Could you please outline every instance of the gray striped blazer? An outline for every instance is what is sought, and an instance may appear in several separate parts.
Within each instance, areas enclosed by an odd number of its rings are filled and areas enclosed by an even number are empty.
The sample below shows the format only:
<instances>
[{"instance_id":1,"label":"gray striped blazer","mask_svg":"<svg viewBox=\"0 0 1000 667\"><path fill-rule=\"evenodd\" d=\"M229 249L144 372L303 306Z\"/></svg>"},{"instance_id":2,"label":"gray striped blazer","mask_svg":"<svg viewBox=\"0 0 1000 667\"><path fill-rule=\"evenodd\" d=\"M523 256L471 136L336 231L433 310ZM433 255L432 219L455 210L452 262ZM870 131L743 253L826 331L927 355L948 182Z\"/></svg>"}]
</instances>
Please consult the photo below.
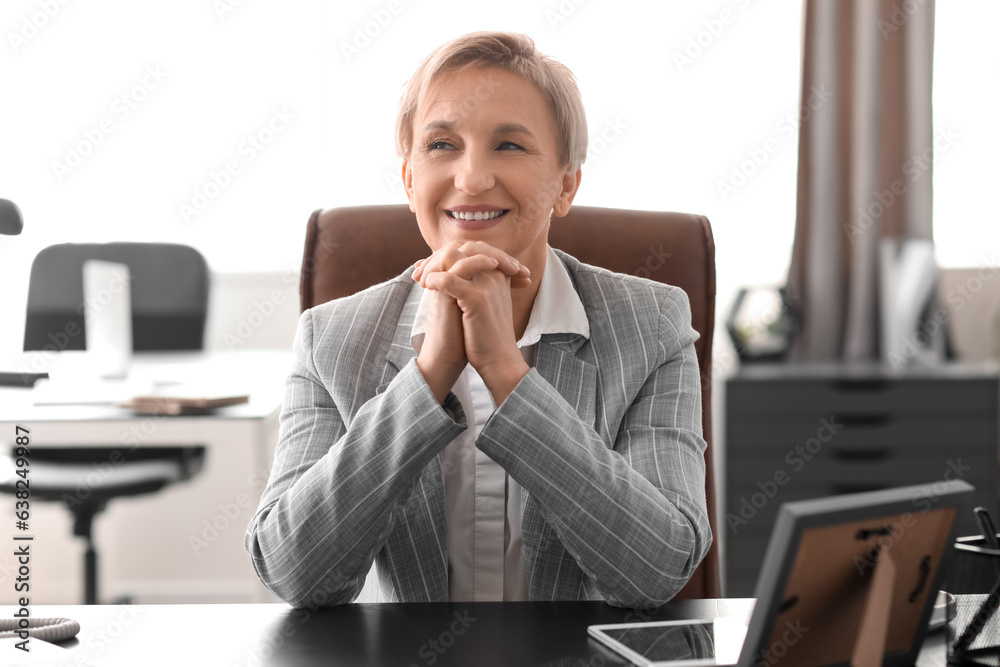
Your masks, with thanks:
<instances>
[{"instance_id":1,"label":"gray striped blazer","mask_svg":"<svg viewBox=\"0 0 1000 667\"><path fill-rule=\"evenodd\" d=\"M533 600L602 600L621 607L651 607L665 603L684 585L706 553L712 541L706 506L699 375L688 298L681 289L587 265L559 250L590 321L591 339L569 334L544 335L536 348L535 365L490 418L475 444L523 486L522 536L529 597ZM287 381L274 465L258 509L247 530L244 543L262 583L279 597L298 607L335 605L355 600L374 561L383 597L395 601L448 601L449 594L442 449L466 427L466 417L454 394L438 405L415 363L409 335L421 292L408 270L400 276L356 294L311 308L301 315L294 345L295 364Z\"/></svg>"}]
</instances>

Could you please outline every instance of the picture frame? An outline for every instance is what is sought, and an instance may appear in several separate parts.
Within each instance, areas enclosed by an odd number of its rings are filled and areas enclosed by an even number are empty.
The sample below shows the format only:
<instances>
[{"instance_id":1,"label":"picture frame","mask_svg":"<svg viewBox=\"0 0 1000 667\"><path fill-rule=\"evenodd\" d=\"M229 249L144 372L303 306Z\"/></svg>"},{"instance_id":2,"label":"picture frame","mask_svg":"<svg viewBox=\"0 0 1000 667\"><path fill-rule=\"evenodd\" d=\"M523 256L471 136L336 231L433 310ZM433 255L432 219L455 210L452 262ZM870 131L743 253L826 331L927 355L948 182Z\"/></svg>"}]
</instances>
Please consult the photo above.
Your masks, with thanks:
<instances>
[{"instance_id":1,"label":"picture frame","mask_svg":"<svg viewBox=\"0 0 1000 667\"><path fill-rule=\"evenodd\" d=\"M971 510L974 487L960 479L917 486L785 503L779 511L755 591L756 602L738 664L742 667L792 665L799 667L838 665L913 665L917 657L957 533L958 517Z\"/></svg>"}]
</instances>

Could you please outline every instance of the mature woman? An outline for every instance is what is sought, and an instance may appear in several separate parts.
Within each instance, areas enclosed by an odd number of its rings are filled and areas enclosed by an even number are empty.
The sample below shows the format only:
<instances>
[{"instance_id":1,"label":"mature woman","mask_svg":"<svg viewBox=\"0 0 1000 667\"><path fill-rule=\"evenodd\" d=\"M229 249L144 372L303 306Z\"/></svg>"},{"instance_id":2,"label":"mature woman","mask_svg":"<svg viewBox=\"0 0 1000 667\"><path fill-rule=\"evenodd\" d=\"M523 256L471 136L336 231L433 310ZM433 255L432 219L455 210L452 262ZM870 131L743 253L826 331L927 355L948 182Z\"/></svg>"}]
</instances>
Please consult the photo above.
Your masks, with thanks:
<instances>
[{"instance_id":1,"label":"mature woman","mask_svg":"<svg viewBox=\"0 0 1000 667\"><path fill-rule=\"evenodd\" d=\"M565 216L579 187L587 142L585 113L573 76L565 67L540 53L526 35L488 32L465 35L437 49L421 64L404 92L396 128L406 196L432 254L395 279L302 313L295 342L296 364L288 381L274 468L244 542L262 582L275 594L297 606L336 605L356 599L374 560L383 599L405 601L524 600L604 600L617 606L652 607L667 601L684 585L709 548L698 370L688 301L683 290L586 265L546 244L551 215Z\"/></svg>"}]
</instances>

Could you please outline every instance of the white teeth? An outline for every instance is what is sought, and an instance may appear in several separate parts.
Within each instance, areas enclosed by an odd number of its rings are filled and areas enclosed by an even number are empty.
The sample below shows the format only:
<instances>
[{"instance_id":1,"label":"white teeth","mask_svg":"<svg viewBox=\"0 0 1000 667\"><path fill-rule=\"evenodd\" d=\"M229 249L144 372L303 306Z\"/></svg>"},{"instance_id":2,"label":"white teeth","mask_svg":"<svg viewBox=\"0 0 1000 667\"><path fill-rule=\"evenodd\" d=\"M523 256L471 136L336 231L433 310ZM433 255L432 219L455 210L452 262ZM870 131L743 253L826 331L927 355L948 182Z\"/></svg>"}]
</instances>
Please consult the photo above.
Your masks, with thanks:
<instances>
[{"instance_id":1,"label":"white teeth","mask_svg":"<svg viewBox=\"0 0 1000 667\"><path fill-rule=\"evenodd\" d=\"M451 216L457 219L470 221L489 220L499 217L504 211L498 210L499 211L483 212L462 212L448 211Z\"/></svg>"}]
</instances>

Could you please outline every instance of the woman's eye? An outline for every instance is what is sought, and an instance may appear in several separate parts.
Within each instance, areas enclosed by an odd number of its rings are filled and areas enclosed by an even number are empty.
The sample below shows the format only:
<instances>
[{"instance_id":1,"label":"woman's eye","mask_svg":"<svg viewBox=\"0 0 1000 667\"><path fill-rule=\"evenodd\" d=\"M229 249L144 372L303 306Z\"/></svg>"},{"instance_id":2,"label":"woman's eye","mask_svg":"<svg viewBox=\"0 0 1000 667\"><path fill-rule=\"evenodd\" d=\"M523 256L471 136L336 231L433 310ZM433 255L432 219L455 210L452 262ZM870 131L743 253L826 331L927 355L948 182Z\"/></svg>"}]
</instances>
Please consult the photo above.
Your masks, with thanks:
<instances>
[{"instance_id":1,"label":"woman's eye","mask_svg":"<svg viewBox=\"0 0 1000 667\"><path fill-rule=\"evenodd\" d=\"M500 143L497 148L503 150L521 150L522 148L521 146L515 143L509 141L505 141Z\"/></svg>"},{"instance_id":2,"label":"woman's eye","mask_svg":"<svg viewBox=\"0 0 1000 667\"><path fill-rule=\"evenodd\" d=\"M444 149L452 145L446 141L442 140L431 141L427 146L427 150L433 150Z\"/></svg>"}]
</instances>

